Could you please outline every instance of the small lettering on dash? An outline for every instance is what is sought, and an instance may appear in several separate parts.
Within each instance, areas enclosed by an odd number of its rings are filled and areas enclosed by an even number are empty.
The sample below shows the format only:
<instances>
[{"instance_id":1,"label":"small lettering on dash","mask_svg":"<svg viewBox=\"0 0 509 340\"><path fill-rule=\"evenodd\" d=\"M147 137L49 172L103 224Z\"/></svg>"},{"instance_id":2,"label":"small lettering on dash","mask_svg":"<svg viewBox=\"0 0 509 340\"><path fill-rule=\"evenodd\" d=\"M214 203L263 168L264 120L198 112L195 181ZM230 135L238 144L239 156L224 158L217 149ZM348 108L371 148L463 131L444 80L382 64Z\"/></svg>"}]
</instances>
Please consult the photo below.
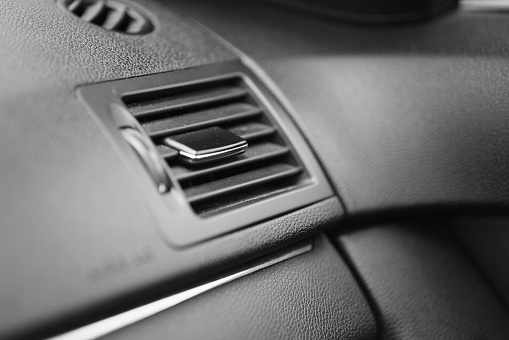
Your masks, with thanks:
<instances>
[{"instance_id":1,"label":"small lettering on dash","mask_svg":"<svg viewBox=\"0 0 509 340\"><path fill-rule=\"evenodd\" d=\"M91 281L96 282L101 281L106 279L146 265L153 261L153 253L149 248L145 248L140 251L128 254L119 255L116 257L111 257L98 266L88 272L88 276Z\"/></svg>"}]
</instances>

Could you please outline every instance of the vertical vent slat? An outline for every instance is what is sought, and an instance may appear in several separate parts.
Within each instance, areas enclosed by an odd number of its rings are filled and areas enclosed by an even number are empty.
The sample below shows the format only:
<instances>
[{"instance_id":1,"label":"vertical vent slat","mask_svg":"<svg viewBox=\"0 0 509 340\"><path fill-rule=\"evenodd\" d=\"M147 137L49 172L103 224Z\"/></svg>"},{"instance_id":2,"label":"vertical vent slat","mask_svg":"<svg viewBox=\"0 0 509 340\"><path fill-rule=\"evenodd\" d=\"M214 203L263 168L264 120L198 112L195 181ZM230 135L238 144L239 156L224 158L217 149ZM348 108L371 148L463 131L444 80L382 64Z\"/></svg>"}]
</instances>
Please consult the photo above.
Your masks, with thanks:
<instances>
[{"instance_id":1,"label":"vertical vent slat","mask_svg":"<svg viewBox=\"0 0 509 340\"><path fill-rule=\"evenodd\" d=\"M102 26L106 29L109 30L117 30L121 29L121 27L127 24L130 18L127 13L127 7L125 6L119 6L113 11L111 11L111 14L107 17Z\"/></svg>"},{"instance_id":2,"label":"vertical vent slat","mask_svg":"<svg viewBox=\"0 0 509 340\"><path fill-rule=\"evenodd\" d=\"M106 30L111 31L128 34L143 34L151 32L154 27L150 20L129 5L117 0L57 0L61 7L84 21L102 28Z\"/></svg>"},{"instance_id":3,"label":"vertical vent slat","mask_svg":"<svg viewBox=\"0 0 509 340\"><path fill-rule=\"evenodd\" d=\"M149 27L150 23L147 19L135 11L131 10L129 10L129 15L130 19L131 19L126 27L125 31L130 34L139 34L145 31Z\"/></svg>"},{"instance_id":4,"label":"vertical vent slat","mask_svg":"<svg viewBox=\"0 0 509 340\"><path fill-rule=\"evenodd\" d=\"M103 23L106 18L107 13L108 9L104 1L97 1L86 9L82 15L82 19L88 22L100 25L101 24Z\"/></svg>"},{"instance_id":5,"label":"vertical vent slat","mask_svg":"<svg viewBox=\"0 0 509 340\"><path fill-rule=\"evenodd\" d=\"M80 16L82 15L86 7L85 8L84 0L74 0L70 2L68 6L68 9L70 12Z\"/></svg>"},{"instance_id":6,"label":"vertical vent slat","mask_svg":"<svg viewBox=\"0 0 509 340\"><path fill-rule=\"evenodd\" d=\"M306 171L298 161L292 149L281 136L282 132L274 124L269 112L262 106L240 77L192 83L184 86L129 94L122 97L128 109L155 144L160 156L165 159L175 178L179 183L189 203L198 214L209 215L211 210L215 213L282 193L302 185ZM187 164L180 160L179 152L163 144L166 137L187 132L197 131L211 127L220 127L248 141L248 147L245 153L203 165Z\"/></svg>"}]
</instances>

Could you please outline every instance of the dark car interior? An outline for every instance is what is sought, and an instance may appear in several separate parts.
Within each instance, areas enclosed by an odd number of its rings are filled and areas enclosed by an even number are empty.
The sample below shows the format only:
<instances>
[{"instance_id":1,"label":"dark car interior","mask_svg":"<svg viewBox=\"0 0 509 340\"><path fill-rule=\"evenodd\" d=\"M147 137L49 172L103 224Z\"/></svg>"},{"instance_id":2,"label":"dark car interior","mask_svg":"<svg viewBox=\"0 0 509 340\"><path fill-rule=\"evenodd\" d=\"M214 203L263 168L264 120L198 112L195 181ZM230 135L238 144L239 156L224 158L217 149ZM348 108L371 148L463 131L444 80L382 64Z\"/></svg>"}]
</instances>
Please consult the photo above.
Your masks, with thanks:
<instances>
[{"instance_id":1,"label":"dark car interior","mask_svg":"<svg viewBox=\"0 0 509 340\"><path fill-rule=\"evenodd\" d=\"M509 339L509 0L3 0L0 11L0 339L106 340L165 339Z\"/></svg>"}]
</instances>

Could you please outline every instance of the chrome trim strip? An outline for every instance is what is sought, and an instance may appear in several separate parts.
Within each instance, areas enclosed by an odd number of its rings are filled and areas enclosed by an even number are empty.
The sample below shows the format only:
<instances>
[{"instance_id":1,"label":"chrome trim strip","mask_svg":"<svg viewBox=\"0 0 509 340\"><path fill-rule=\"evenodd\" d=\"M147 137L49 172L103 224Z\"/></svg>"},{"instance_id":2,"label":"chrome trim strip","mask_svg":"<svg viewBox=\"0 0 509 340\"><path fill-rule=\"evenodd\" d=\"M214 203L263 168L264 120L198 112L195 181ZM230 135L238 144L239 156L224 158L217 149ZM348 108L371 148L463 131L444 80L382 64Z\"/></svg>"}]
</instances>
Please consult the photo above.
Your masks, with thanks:
<instances>
[{"instance_id":1,"label":"chrome trim strip","mask_svg":"<svg viewBox=\"0 0 509 340\"><path fill-rule=\"evenodd\" d=\"M226 150L215 152L204 154L198 154L200 155L188 153L184 151L179 151L180 155L184 156L192 160L218 159L218 155L220 159L226 156L231 156L242 153L246 150L248 146L247 142L245 142L238 146L234 147Z\"/></svg>"},{"instance_id":2,"label":"chrome trim strip","mask_svg":"<svg viewBox=\"0 0 509 340\"><path fill-rule=\"evenodd\" d=\"M105 319L48 339L46 340L90 340L97 339L131 325L166 310L201 294L223 285L268 267L287 260L310 251L313 247L311 241L298 244L298 245L282 252L278 252L274 255L265 261L217 280L208 283L170 296L125 312Z\"/></svg>"}]
</instances>

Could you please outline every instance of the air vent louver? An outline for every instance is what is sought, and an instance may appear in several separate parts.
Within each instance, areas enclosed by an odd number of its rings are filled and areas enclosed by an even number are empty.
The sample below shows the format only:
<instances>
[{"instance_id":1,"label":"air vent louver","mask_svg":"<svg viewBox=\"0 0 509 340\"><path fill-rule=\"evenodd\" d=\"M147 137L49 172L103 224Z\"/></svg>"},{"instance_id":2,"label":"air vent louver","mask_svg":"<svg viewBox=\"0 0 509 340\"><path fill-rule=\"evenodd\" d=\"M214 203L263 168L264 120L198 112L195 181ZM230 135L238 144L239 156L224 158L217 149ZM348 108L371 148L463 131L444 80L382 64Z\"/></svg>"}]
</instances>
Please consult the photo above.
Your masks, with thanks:
<instances>
[{"instance_id":1,"label":"air vent louver","mask_svg":"<svg viewBox=\"0 0 509 340\"><path fill-rule=\"evenodd\" d=\"M61 7L83 20L108 30L129 34L143 34L148 33L153 30L153 25L146 17L130 6L113 0L58 0Z\"/></svg>"},{"instance_id":2,"label":"air vent louver","mask_svg":"<svg viewBox=\"0 0 509 340\"><path fill-rule=\"evenodd\" d=\"M146 208L151 214L169 245L186 247L275 217L320 201L335 195L312 152L279 100L260 77L238 60L223 63L170 72L80 86L77 90L77 96L96 120L124 164Z\"/></svg>"},{"instance_id":3,"label":"air vent louver","mask_svg":"<svg viewBox=\"0 0 509 340\"><path fill-rule=\"evenodd\" d=\"M123 100L129 110L152 140L179 182L189 203L198 214L209 214L269 197L302 185L306 172L268 111L240 77L205 82L124 96ZM204 165L189 165L179 159L179 153L162 144L165 138L186 132L197 131L212 127L219 127L229 131L246 140L249 144L247 151L243 154Z\"/></svg>"}]
</instances>

